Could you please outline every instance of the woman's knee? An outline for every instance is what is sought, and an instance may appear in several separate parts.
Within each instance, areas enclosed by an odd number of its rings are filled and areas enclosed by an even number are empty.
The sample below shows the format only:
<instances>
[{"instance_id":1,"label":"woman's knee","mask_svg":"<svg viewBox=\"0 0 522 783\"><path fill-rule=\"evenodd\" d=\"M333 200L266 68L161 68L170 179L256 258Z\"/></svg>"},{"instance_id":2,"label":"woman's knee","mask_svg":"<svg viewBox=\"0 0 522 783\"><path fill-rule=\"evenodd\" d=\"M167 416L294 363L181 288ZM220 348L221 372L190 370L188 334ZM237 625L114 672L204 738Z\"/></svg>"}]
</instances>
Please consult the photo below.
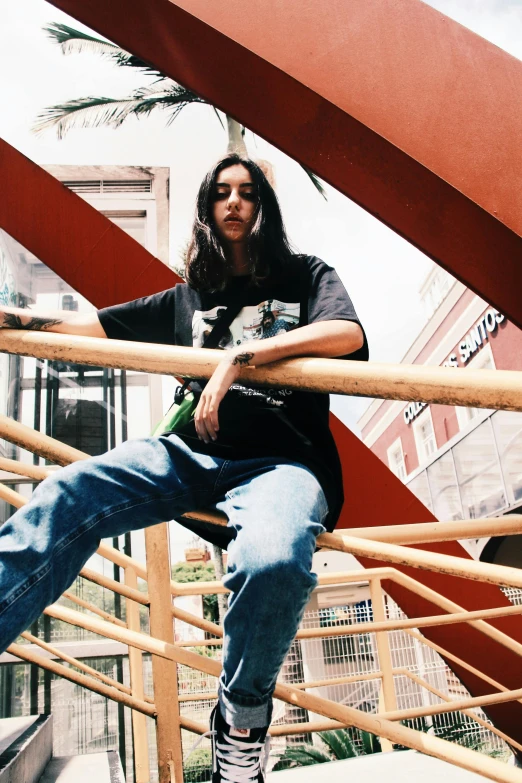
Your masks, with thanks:
<instances>
[{"instance_id":1,"label":"woman's knee","mask_svg":"<svg viewBox=\"0 0 522 783\"><path fill-rule=\"evenodd\" d=\"M230 544L228 562L229 574L235 583L237 578L257 582L261 585L271 583L291 585L304 584L309 585L311 577L310 573L313 552L315 547L315 536L309 534L297 541L291 536L273 538L265 535L253 540L251 535L241 540L241 536Z\"/></svg>"},{"instance_id":2,"label":"woman's knee","mask_svg":"<svg viewBox=\"0 0 522 783\"><path fill-rule=\"evenodd\" d=\"M279 605L293 604L302 601L303 596L308 596L317 583L317 577L311 571L307 564L295 559L271 559L264 557L260 558L249 558L231 565L229 571L222 582L232 593L237 595L245 590L251 595L263 601L275 601Z\"/></svg>"}]
</instances>

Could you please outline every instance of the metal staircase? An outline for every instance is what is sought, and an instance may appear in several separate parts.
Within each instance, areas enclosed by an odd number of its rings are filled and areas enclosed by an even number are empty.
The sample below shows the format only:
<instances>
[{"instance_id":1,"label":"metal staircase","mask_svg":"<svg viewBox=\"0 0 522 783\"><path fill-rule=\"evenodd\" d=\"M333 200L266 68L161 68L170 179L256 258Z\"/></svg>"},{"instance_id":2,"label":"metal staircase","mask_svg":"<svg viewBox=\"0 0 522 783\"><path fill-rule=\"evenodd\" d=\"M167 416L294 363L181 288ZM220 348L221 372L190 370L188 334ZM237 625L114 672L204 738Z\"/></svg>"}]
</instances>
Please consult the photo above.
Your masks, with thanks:
<instances>
[{"instance_id":1,"label":"metal staircase","mask_svg":"<svg viewBox=\"0 0 522 783\"><path fill-rule=\"evenodd\" d=\"M118 754L114 751L68 757L52 757L52 715L40 715L27 717L0 719L0 783L93 783L125 783Z\"/></svg>"}]
</instances>

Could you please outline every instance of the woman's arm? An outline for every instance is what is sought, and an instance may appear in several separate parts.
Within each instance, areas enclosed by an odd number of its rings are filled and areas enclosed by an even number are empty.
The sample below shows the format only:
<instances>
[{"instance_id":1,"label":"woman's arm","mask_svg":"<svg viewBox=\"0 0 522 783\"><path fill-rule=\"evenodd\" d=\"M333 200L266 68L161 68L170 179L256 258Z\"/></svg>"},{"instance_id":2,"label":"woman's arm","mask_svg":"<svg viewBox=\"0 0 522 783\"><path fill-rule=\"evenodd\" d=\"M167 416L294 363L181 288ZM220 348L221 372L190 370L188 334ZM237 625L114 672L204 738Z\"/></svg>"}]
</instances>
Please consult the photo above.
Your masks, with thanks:
<instances>
[{"instance_id":1,"label":"woman's arm","mask_svg":"<svg viewBox=\"0 0 522 783\"><path fill-rule=\"evenodd\" d=\"M46 331L85 336L106 338L106 334L100 322L96 312L86 313L79 313L68 311L40 311L28 309L6 307L0 306L0 328L8 328L24 330Z\"/></svg>"},{"instance_id":2,"label":"woman's arm","mask_svg":"<svg viewBox=\"0 0 522 783\"><path fill-rule=\"evenodd\" d=\"M202 393L195 415L195 426L199 437L207 443L211 440L216 440L219 429L218 411L220 403L229 388L237 379L243 366L259 366L290 357L307 356L329 358L348 355L364 345L364 335L358 323L342 320L331 321L317 322L265 340L252 341L226 352Z\"/></svg>"}]
</instances>

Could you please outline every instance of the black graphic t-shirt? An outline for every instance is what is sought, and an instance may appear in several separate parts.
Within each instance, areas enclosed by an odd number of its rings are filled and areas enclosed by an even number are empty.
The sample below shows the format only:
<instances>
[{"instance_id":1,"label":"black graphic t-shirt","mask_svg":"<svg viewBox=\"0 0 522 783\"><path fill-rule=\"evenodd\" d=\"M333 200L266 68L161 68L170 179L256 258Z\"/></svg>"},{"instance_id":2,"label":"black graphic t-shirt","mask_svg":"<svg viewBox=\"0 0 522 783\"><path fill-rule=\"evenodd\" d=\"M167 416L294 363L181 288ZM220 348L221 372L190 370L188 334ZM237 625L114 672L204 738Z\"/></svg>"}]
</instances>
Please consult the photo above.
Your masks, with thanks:
<instances>
[{"instance_id":1,"label":"black graphic t-shirt","mask_svg":"<svg viewBox=\"0 0 522 783\"><path fill-rule=\"evenodd\" d=\"M352 303L335 270L316 257L296 255L294 268L283 277L252 286L249 277L233 277L223 292L198 292L184 283L160 293L97 311L108 338L200 347L220 317L222 309L234 305L239 297L243 307L220 341L219 348L225 350L259 339L265 339L311 323L332 320L346 320L360 323ZM325 492L329 508L326 526L330 531L335 527L343 502L341 467L334 441L329 429L329 397L325 394L251 386L236 382L222 400L218 413L220 427L217 441L207 444L198 440L193 423L177 434L195 451L231 459L243 459L259 456L282 457L304 464L317 476ZM366 337L363 347L345 358L364 361L369 358ZM196 529L209 540L222 544L221 535L208 535ZM192 383L193 388L202 387L206 381Z\"/></svg>"}]
</instances>

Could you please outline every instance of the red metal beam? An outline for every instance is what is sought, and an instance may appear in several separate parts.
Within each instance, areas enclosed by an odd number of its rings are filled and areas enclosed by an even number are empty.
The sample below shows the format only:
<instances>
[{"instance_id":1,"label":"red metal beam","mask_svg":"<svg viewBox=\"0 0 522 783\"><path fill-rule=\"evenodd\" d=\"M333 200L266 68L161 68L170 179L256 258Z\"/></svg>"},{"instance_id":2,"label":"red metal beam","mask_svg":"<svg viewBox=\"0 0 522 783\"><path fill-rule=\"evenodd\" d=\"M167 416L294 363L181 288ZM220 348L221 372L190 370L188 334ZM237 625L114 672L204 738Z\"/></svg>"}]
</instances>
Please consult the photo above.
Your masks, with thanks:
<instances>
[{"instance_id":1,"label":"red metal beam","mask_svg":"<svg viewBox=\"0 0 522 783\"><path fill-rule=\"evenodd\" d=\"M0 170L7 197L0 199L0 226L98 308L126 301L171 287L181 280L176 274L117 226L39 166L28 159L4 140L0 139Z\"/></svg>"},{"instance_id":2,"label":"red metal beam","mask_svg":"<svg viewBox=\"0 0 522 783\"><path fill-rule=\"evenodd\" d=\"M310 168L410 241L522 326L522 303L519 294L522 283L522 195L515 175L522 165L522 63L418 0L329 0L297 4L278 0L250 0L247 14L240 0L215 4L204 0L110 0L51 0L56 5L207 98Z\"/></svg>"}]
</instances>

